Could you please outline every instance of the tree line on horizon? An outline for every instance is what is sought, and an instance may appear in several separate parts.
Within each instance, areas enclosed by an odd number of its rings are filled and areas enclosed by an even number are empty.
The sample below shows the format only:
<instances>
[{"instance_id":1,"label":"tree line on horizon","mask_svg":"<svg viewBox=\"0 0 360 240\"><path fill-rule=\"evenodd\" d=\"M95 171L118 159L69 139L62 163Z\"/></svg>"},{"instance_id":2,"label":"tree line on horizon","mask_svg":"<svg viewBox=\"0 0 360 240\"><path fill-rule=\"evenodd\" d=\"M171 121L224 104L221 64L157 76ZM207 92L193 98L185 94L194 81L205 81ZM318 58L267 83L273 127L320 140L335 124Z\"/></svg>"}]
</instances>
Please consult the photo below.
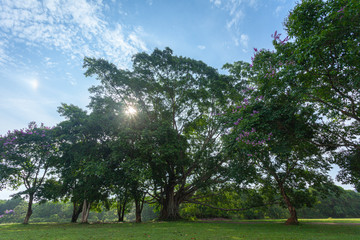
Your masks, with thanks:
<instances>
[{"instance_id":1,"label":"tree line on horizon","mask_svg":"<svg viewBox=\"0 0 360 240\"><path fill-rule=\"evenodd\" d=\"M360 214L360 194L350 190L345 190L339 187L338 192L330 195L323 199L321 199L311 208L302 208L298 210L299 218L317 219L322 218L357 218ZM180 208L180 214L183 218L191 220L215 218L240 219L285 219L289 217L288 211L279 205L275 205L235 212L229 211L224 211L200 205L190 204L183 204ZM33 209L34 213L31 217L31 222L51 222L64 223L69 222L72 216L73 207L71 202L38 202L34 204ZM21 223L27 210L27 202L21 198L15 198L7 200L0 200L0 213L4 213L0 218L0 223ZM119 218L116 203L114 200L108 210L101 204L93 207L88 219L91 222L101 223L118 222ZM141 214L142 221L152 221L158 218L158 210L148 204L144 204L144 208ZM131 203L124 216L123 221L130 222L135 221L135 206ZM225 207L229 207L229 204L238 204L242 199L227 196L227 201L218 202L219 206ZM216 201L215 198L210 201Z\"/></svg>"},{"instance_id":2,"label":"tree line on horizon","mask_svg":"<svg viewBox=\"0 0 360 240\"><path fill-rule=\"evenodd\" d=\"M220 210L236 212L278 204L289 211L288 224L298 224L297 209L313 206L319 199L340 191L333 183L328 173L334 163L342 168L337 178L344 183L352 184L360 191L360 79L360 15L360 2L353 0L307 0L298 4L285 20L286 38L275 32L272 36L275 51L254 49L254 56L251 63L241 61L223 65L229 74L222 74L201 61L174 55L170 48L134 54L132 70L120 69L106 60L84 57L85 76L95 76L100 84L90 88L91 100L87 111L71 104L62 104L57 110L65 120L51 128L31 122L27 128L10 131L0 138L0 189L6 187L15 189L22 184L27 188L16 195L28 197L28 205L24 223L29 223L34 201L63 201L72 203L72 222L76 222L81 213L81 222L87 223L90 211L101 204L108 210L115 201L119 221L123 220L130 203L134 204L136 222L141 222L141 213L146 203L158 209L160 220L176 220L181 218L180 211L182 205L194 204ZM239 200L226 206L222 202L232 198Z\"/></svg>"}]
</instances>

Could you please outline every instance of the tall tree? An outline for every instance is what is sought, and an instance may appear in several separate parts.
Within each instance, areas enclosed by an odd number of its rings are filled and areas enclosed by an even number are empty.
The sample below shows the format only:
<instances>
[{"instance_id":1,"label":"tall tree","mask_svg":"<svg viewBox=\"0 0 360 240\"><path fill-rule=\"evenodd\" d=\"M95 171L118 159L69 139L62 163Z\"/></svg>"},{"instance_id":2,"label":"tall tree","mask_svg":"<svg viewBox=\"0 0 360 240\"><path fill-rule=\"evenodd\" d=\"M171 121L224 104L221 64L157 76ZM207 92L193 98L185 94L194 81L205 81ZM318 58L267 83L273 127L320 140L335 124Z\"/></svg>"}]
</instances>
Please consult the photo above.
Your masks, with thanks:
<instances>
[{"instance_id":1,"label":"tall tree","mask_svg":"<svg viewBox=\"0 0 360 240\"><path fill-rule=\"evenodd\" d=\"M19 195L24 195L29 198L27 212L23 223L27 224L32 214L32 208L33 202L40 189L43 184L50 169L50 165L51 159L57 157L59 152L54 142L53 134L51 129L42 125L38 126L35 122L31 122L26 129L10 131L0 139L0 150L4 164L7 168L13 171L12 173L15 174L14 178L21 180L27 190L17 193Z\"/></svg>"},{"instance_id":2,"label":"tall tree","mask_svg":"<svg viewBox=\"0 0 360 240\"><path fill-rule=\"evenodd\" d=\"M311 206L317 198L307 188L311 187L317 189L321 192L326 192L332 184L326 175L330 167L329 159L323 156L327 148L317 145L320 128L319 117L311 106L302 105L298 103L298 97L289 92L285 93L275 90L265 98L259 95L257 88L258 79L269 75L262 75L262 71L272 58L268 57L262 63L258 58L254 69L250 69L247 64L239 62L232 65L226 65L234 76L244 74L251 77L247 80L254 88L248 88L248 98L246 98L223 117L229 132L224 137L228 142L227 147L242 164L242 166L252 166L256 169L250 167L256 174L255 182L262 187L262 191L269 194L269 199L277 195L281 197L290 214L287 224L298 224L296 209L305 205ZM272 81L280 80L275 73L270 69ZM232 163L237 164L237 160Z\"/></svg>"},{"instance_id":3,"label":"tall tree","mask_svg":"<svg viewBox=\"0 0 360 240\"><path fill-rule=\"evenodd\" d=\"M141 141L148 142L142 150L144 154L143 161L150 166L152 186L150 192L153 200L161 206L160 219L179 219L179 205L194 194L200 187L224 180L218 172L226 166L220 164L225 161L220 149L219 132L218 124L214 124L212 113L218 113L232 98L237 97L238 85L234 82L218 74L216 70L199 61L182 57L174 56L171 49L167 48L163 51L156 49L152 54L142 53L136 54L133 59L133 71L122 70L102 59L85 58L84 65L87 70L85 76L96 76L102 84L89 90L94 94L93 99L100 99L106 96L123 105L136 107L137 111L148 125L140 131Z\"/></svg>"},{"instance_id":4,"label":"tall tree","mask_svg":"<svg viewBox=\"0 0 360 240\"><path fill-rule=\"evenodd\" d=\"M63 154L52 162L53 166L56 167L56 172L63 187L59 194L66 199L70 199L73 203L74 209L72 218L72 222L76 222L78 216L82 212L82 222L86 223L92 203L96 203L102 201L106 201L110 190L106 186L105 172L107 171L105 158L108 154L107 142L106 138L102 133L101 124L92 114L88 115L87 112L73 105L62 104L58 111L66 120L58 124L56 128L58 139L58 145Z\"/></svg>"},{"instance_id":5,"label":"tall tree","mask_svg":"<svg viewBox=\"0 0 360 240\"><path fill-rule=\"evenodd\" d=\"M299 102L303 104L312 105L323 118L324 123L322 127L322 140L317 143L328 147L328 150L338 150L332 152L336 161L343 170L338 177L344 181L359 186L360 181L358 168L360 161L359 155L360 145L357 139L360 134L360 57L359 53L360 49L359 41L360 31L360 2L356 0L304 0L291 11L285 22L285 26L289 37L281 38L280 34L275 32L273 42L276 52L264 51L256 52L253 65L258 74L257 83L265 97L281 92L290 92L298 97Z\"/></svg>"}]
</instances>

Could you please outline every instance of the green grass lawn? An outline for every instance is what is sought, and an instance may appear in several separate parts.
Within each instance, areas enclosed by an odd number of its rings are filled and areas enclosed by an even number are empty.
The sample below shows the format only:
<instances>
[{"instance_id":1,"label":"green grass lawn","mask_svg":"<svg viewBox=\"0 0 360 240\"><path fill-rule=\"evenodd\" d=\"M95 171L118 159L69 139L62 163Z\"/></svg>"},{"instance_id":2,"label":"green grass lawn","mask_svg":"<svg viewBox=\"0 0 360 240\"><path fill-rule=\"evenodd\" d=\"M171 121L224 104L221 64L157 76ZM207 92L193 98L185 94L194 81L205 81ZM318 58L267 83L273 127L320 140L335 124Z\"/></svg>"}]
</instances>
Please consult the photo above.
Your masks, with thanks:
<instances>
[{"instance_id":1,"label":"green grass lawn","mask_svg":"<svg viewBox=\"0 0 360 240\"><path fill-rule=\"evenodd\" d=\"M302 223L345 223L359 223L360 225L360 218L330 218L326 219L299 219L299 222ZM232 219L234 220L229 220L227 221L246 222L271 222L276 223L274 222L281 223L286 223L284 222L288 219L260 219L252 220L236 219Z\"/></svg>"},{"instance_id":2,"label":"green grass lawn","mask_svg":"<svg viewBox=\"0 0 360 240\"><path fill-rule=\"evenodd\" d=\"M252 224L240 223L213 223L191 222L162 222L135 224L136 223L108 224L49 224L51 223L22 225L23 224L6 224L0 225L0 240L53 239L137 239L237 239L337 239L345 240L348 239L360 239L360 225L325 225L304 223L297 226L287 226L282 223L268 221L267 223L256 223ZM354 222L360 222L357 218Z\"/></svg>"}]
</instances>

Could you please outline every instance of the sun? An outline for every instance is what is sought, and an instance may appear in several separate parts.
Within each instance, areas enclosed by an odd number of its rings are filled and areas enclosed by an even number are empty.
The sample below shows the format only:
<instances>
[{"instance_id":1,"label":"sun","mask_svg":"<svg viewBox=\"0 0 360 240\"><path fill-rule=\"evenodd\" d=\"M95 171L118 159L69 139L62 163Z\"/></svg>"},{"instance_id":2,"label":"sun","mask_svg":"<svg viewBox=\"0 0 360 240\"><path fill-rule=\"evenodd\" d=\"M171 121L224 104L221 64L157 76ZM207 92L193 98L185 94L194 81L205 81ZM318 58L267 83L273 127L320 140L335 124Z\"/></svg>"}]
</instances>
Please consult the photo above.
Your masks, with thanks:
<instances>
[{"instance_id":1,"label":"sun","mask_svg":"<svg viewBox=\"0 0 360 240\"><path fill-rule=\"evenodd\" d=\"M132 107L133 106L128 106L125 112L126 112L127 115L132 115L136 114L137 111L136 108Z\"/></svg>"}]
</instances>

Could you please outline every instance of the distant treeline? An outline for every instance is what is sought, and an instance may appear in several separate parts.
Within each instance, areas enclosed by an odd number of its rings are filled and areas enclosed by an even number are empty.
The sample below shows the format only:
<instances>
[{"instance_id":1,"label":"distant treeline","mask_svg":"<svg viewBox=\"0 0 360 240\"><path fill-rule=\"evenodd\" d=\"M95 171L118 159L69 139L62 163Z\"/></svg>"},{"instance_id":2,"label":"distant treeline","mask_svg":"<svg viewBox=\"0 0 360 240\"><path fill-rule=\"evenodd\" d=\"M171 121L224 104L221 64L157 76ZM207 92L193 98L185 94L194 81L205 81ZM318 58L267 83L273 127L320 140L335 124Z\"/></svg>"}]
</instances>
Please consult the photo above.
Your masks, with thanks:
<instances>
[{"instance_id":1,"label":"distant treeline","mask_svg":"<svg viewBox=\"0 0 360 240\"><path fill-rule=\"evenodd\" d=\"M350 190L345 190L339 187L339 192L322 199L312 208L303 208L298 211L299 218L356 218L360 217L360 193ZM183 216L188 219L213 218L219 217L224 218L257 219L272 218L270 219L288 218L289 213L284 207L277 205L255 209L251 209L239 212L223 211L222 210L194 204L184 204L180 210ZM56 203L50 202L40 204L35 202L32 222L70 222L72 215L73 207L71 203L59 202ZM27 209L27 205L26 201L20 198L15 198L10 200L0 200L0 223L21 223L25 214ZM98 208L91 212L89 218L89 222L114 222L118 220L116 207L112 207L108 210L103 206L98 206ZM155 207L145 204L142 214L143 221L148 221L158 218L158 213ZM135 207L132 207L129 212L125 215L125 221L135 221ZM239 200L229 198L226 202L230 201L235 202ZM6 214L8 210L13 210L13 212Z\"/></svg>"},{"instance_id":2,"label":"distant treeline","mask_svg":"<svg viewBox=\"0 0 360 240\"><path fill-rule=\"evenodd\" d=\"M35 203L33 209L33 213L32 222L70 222L72 216L73 210L73 206L71 202L47 202L45 203ZM27 202L20 198L14 198L9 200L0 200L0 216L2 215L4 217L0 217L0 223L22 223L27 210ZM116 206L107 209L103 206L100 205L90 213L89 218L89 222L111 222L118 221ZM144 208L142 212L142 217L144 221L148 221L156 218L157 214L154 212L154 208L144 203ZM135 220L135 208L131 208L127 213L124 220L130 222ZM13 210L13 212L8 214L5 213L6 210Z\"/></svg>"}]
</instances>

